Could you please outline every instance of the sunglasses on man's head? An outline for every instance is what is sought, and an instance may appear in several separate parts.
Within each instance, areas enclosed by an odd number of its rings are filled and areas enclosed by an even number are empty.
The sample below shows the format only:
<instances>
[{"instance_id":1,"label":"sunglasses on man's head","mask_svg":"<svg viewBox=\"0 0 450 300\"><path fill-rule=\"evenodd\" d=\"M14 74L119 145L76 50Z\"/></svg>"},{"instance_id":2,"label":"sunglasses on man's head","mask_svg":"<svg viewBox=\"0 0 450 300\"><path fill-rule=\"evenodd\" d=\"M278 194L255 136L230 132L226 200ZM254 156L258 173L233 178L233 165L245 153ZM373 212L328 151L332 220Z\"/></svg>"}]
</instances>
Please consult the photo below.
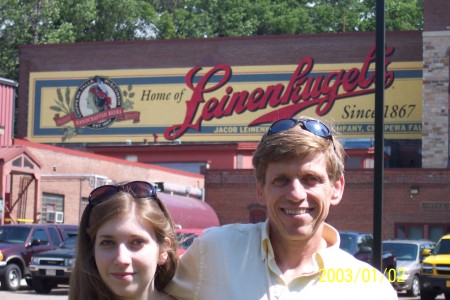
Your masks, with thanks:
<instances>
[{"instance_id":1,"label":"sunglasses on man's head","mask_svg":"<svg viewBox=\"0 0 450 300\"><path fill-rule=\"evenodd\" d=\"M93 190L89 195L88 202L90 206L94 206L105 201L107 199L121 191L126 192L130 194L135 198L151 198L156 199L156 190L153 185L147 182L143 181L134 181L121 185L107 185L101 186Z\"/></svg>"},{"instance_id":2,"label":"sunglasses on man's head","mask_svg":"<svg viewBox=\"0 0 450 300\"><path fill-rule=\"evenodd\" d=\"M268 134L269 135L277 134L287 130L291 129L300 124L301 128L314 134L315 135L332 141L334 147L334 142L332 136L331 130L323 123L321 121L309 119L302 120L298 119L288 118L290 119L282 119L275 122L269 127Z\"/></svg>"}]
</instances>

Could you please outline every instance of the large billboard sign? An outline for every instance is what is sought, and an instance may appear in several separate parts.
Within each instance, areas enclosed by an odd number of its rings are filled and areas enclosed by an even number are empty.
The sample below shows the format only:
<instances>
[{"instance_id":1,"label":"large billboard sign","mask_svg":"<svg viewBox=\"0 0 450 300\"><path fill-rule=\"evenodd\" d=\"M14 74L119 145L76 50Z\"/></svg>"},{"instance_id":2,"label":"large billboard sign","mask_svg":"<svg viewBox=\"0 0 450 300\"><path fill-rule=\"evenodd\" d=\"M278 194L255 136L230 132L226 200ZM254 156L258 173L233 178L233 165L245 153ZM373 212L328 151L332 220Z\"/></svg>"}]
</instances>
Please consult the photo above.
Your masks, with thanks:
<instances>
[{"instance_id":1,"label":"large billboard sign","mask_svg":"<svg viewBox=\"0 0 450 300\"><path fill-rule=\"evenodd\" d=\"M299 57L298 65L235 66L222 64L211 67L197 66L190 68L67 71L57 72L30 72L28 139L39 143L73 143L142 141L157 136L159 141L211 142L216 141L258 141L271 122L283 118L298 117L304 115L321 119L333 123L341 138L371 138L374 134L375 48L367 49L366 59L359 63L337 64L316 64L313 57ZM385 139L420 139L422 122L422 61L395 62L394 48L387 48L385 63Z\"/></svg>"}]
</instances>

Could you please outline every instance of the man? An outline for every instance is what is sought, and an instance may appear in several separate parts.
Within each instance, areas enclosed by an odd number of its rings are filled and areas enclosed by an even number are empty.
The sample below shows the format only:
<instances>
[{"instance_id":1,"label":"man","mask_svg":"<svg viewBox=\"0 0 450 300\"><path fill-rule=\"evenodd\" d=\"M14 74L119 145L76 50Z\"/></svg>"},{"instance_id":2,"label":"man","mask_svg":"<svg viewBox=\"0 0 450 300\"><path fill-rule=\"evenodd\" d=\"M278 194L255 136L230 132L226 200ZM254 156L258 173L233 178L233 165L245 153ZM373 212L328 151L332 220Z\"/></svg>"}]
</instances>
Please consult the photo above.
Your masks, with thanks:
<instances>
[{"instance_id":1,"label":"man","mask_svg":"<svg viewBox=\"0 0 450 300\"><path fill-rule=\"evenodd\" d=\"M344 173L344 153L342 145L333 137L329 128L319 120L304 119L285 119L275 122L263 137L253 157L258 200L266 205L268 218L265 223L253 224L232 224L206 230L201 238L197 239L180 260L176 275L166 290L177 299L202 300L304 299L325 300L386 300L397 299L397 295L386 277L374 268L339 249L339 235L336 229L325 223L331 205L337 205L341 200L345 186Z\"/></svg>"}]
</instances>

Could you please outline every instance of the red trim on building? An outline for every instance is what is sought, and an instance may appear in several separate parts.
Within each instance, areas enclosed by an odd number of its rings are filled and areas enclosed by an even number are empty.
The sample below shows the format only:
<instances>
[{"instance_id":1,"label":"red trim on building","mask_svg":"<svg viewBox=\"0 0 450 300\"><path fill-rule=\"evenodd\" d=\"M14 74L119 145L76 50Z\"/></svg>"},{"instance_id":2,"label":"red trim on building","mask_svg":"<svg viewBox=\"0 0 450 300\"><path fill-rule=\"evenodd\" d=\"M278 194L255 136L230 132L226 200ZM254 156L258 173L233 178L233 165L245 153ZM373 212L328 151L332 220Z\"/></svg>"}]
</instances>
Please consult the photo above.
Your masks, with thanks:
<instances>
[{"instance_id":1,"label":"red trim on building","mask_svg":"<svg viewBox=\"0 0 450 300\"><path fill-rule=\"evenodd\" d=\"M31 147L45 150L54 151L70 155L80 156L93 159L99 159L112 162L116 162L121 164L139 167L144 168L149 168L161 171L168 172L179 175L188 176L196 178L203 179L204 177L203 175L187 172L172 169L160 166L144 163L128 161L123 159L86 152L48 145L44 144L34 143L27 140L21 139L14 139L14 145L21 145L27 147Z\"/></svg>"}]
</instances>

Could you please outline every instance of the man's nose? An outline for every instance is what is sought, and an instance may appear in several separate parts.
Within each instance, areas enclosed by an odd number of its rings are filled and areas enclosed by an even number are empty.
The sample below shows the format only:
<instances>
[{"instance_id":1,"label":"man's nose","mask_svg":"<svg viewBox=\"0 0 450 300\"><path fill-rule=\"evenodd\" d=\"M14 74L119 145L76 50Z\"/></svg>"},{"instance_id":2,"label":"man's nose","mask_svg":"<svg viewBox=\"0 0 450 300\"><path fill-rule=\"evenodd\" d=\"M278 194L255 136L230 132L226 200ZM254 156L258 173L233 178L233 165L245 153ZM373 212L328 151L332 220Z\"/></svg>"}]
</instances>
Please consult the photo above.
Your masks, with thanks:
<instances>
[{"instance_id":1,"label":"man's nose","mask_svg":"<svg viewBox=\"0 0 450 300\"><path fill-rule=\"evenodd\" d=\"M289 186L290 189L288 195L288 199L292 201L301 201L306 199L307 195L306 190L303 184L299 178L294 178Z\"/></svg>"}]
</instances>

